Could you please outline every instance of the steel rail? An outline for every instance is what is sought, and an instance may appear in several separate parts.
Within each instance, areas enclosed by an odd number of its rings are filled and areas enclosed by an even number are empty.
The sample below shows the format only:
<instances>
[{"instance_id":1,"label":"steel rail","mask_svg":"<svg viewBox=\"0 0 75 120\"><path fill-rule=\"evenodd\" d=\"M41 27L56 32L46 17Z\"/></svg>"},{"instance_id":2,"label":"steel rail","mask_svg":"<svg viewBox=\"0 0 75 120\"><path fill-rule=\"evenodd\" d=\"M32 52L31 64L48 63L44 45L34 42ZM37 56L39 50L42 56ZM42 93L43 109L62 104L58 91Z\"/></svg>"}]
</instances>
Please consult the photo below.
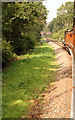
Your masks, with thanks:
<instances>
[{"instance_id":1,"label":"steel rail","mask_svg":"<svg viewBox=\"0 0 75 120\"><path fill-rule=\"evenodd\" d=\"M75 45L74 47L75 43L75 0L74 1L74 14L73 27L73 45L70 46L72 46L71 50L72 60L72 93L71 106L71 113L70 117L74 119L75 120Z\"/></svg>"}]
</instances>

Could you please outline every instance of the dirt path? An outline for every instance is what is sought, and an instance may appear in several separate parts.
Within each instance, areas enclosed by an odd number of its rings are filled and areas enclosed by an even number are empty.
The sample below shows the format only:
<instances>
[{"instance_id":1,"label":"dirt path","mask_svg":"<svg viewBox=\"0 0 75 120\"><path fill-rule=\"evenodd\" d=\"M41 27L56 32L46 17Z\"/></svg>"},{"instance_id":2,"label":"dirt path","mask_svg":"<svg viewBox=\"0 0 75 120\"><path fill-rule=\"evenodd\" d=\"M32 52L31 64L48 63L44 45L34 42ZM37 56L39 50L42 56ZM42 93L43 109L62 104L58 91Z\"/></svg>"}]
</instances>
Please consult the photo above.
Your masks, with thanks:
<instances>
[{"instance_id":1,"label":"dirt path","mask_svg":"<svg viewBox=\"0 0 75 120\"><path fill-rule=\"evenodd\" d=\"M56 74L57 78L54 86L53 86L49 88L48 89L43 95L44 96L43 99L44 97L43 104L44 102L42 109L39 114L38 117L39 118L70 118L71 104L71 100L72 84L72 60L70 55L60 46L52 42L47 43L51 45L55 48L54 49L56 54L56 61L57 63L60 67L57 69Z\"/></svg>"}]
</instances>

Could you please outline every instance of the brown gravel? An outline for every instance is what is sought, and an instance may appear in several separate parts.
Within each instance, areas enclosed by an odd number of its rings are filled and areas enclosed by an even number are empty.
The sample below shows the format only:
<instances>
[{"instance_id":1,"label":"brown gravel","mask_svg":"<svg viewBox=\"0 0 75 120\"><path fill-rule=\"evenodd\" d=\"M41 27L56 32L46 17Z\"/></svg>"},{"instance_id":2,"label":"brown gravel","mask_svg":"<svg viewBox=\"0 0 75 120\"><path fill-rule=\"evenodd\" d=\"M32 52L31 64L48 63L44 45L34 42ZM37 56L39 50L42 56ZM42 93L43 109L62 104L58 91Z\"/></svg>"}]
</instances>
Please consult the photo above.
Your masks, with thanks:
<instances>
[{"instance_id":1,"label":"brown gravel","mask_svg":"<svg viewBox=\"0 0 75 120\"><path fill-rule=\"evenodd\" d=\"M68 54L67 51L66 51L60 46L52 42L49 42L48 44L53 46L56 54L56 62L59 66L59 67L56 72L56 81L54 85L55 86L53 86L49 88L48 89L43 95L44 97L43 96L44 100L42 102L44 103L40 112L40 113L38 112L36 112L40 114L38 114L38 118L70 118L71 104L71 100L72 84L72 62L71 55ZM34 107L34 111L36 111L35 108L36 107L37 109L37 105L39 109L39 107L36 103L36 106ZM38 109L36 110L38 111Z\"/></svg>"}]
</instances>

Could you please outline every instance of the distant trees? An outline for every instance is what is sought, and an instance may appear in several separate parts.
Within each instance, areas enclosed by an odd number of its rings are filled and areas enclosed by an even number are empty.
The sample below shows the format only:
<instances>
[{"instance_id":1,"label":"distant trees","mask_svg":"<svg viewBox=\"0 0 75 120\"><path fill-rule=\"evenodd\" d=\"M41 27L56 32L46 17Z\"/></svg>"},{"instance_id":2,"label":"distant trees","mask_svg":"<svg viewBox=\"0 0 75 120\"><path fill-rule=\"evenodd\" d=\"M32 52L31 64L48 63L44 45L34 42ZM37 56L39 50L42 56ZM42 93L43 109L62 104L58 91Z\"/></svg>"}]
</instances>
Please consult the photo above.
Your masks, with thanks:
<instances>
[{"instance_id":1,"label":"distant trees","mask_svg":"<svg viewBox=\"0 0 75 120\"><path fill-rule=\"evenodd\" d=\"M12 55L10 54L16 53L18 55L24 54L29 50L33 48L34 48L35 44L39 41L41 36L40 32L41 32L46 23L47 16L47 12L48 12L44 5L42 5L42 2L6 2L2 3L2 29L3 45L2 49L3 57L2 55L3 59L3 66L5 66L5 65L10 59ZM8 52L9 55L7 55L7 50ZM8 60L5 59L7 58ZM10 51L12 52L9 52Z\"/></svg>"},{"instance_id":2,"label":"distant trees","mask_svg":"<svg viewBox=\"0 0 75 120\"><path fill-rule=\"evenodd\" d=\"M49 24L48 26L50 30L51 33L52 31L52 38L56 38L57 39L62 38L63 40L64 36L65 30L70 29L72 29L73 25L72 22L73 24L73 2L66 2L65 5L60 5L62 6L58 9L57 10L57 17L52 20Z\"/></svg>"}]
</instances>

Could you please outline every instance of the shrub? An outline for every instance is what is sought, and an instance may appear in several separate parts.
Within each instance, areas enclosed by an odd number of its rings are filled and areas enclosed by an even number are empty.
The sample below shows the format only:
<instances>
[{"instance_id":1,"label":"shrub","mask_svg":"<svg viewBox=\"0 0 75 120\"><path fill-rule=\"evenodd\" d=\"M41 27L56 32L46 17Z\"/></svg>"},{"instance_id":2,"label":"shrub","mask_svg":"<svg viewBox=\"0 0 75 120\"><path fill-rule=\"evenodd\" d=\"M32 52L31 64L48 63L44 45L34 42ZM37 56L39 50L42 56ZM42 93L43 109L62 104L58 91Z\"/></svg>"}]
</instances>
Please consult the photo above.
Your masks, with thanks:
<instances>
[{"instance_id":1,"label":"shrub","mask_svg":"<svg viewBox=\"0 0 75 120\"><path fill-rule=\"evenodd\" d=\"M6 40L3 40L2 43L2 65L3 67L7 66L10 61L12 58L13 57L12 48L10 44L10 42L6 42Z\"/></svg>"},{"instance_id":2,"label":"shrub","mask_svg":"<svg viewBox=\"0 0 75 120\"><path fill-rule=\"evenodd\" d=\"M24 35L20 37L19 36L19 40L18 38L14 43L14 51L17 55L21 55L24 54L29 50L34 48L35 44L35 36L31 34L26 34Z\"/></svg>"}]
</instances>

